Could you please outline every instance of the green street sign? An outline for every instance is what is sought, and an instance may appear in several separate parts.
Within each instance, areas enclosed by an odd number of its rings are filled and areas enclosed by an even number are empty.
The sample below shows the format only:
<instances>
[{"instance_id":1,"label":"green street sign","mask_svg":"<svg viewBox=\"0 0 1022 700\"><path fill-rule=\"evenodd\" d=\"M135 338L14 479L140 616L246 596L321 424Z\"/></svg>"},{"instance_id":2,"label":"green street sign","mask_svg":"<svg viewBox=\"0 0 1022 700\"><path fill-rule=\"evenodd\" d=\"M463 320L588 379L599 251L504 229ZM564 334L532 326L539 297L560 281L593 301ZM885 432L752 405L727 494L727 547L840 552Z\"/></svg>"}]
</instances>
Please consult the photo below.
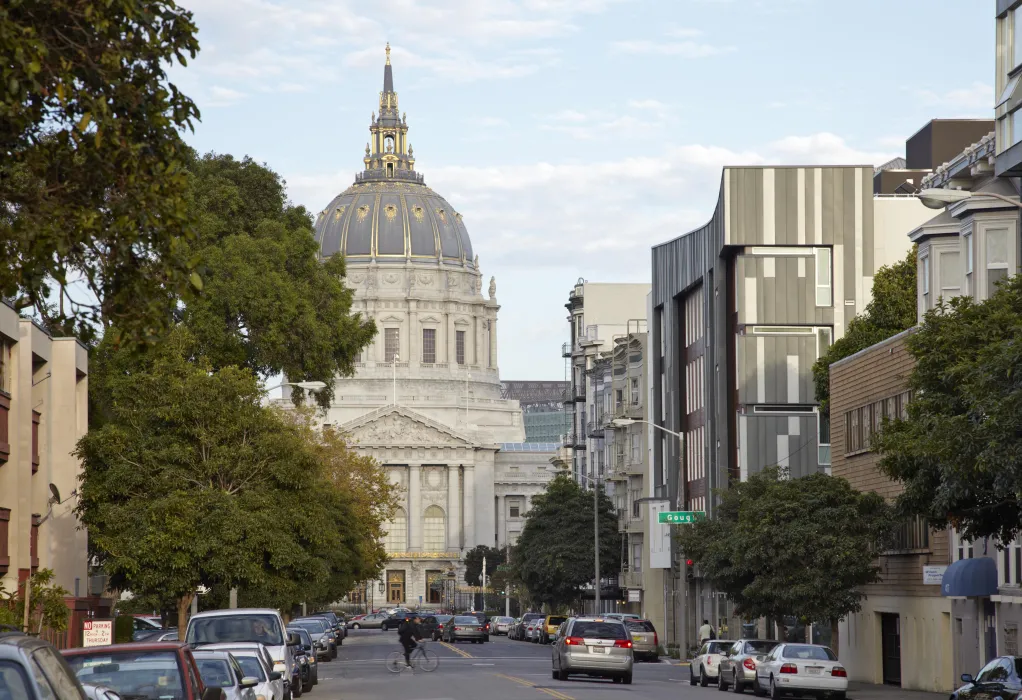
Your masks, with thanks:
<instances>
[{"instance_id":1,"label":"green street sign","mask_svg":"<svg viewBox=\"0 0 1022 700\"><path fill-rule=\"evenodd\" d=\"M705 518L705 512L699 511L675 511L671 512L660 512L658 515L658 523L665 524L690 524L698 520Z\"/></svg>"}]
</instances>

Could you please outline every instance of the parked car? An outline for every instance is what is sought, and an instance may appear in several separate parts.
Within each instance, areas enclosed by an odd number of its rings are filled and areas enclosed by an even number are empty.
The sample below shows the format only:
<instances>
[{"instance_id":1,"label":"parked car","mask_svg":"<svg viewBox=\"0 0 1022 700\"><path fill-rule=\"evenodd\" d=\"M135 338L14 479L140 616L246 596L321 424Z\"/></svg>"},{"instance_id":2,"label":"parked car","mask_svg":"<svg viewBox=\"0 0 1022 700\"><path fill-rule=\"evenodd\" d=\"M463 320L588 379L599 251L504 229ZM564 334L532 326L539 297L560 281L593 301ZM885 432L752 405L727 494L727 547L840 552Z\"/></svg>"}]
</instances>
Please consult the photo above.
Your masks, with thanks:
<instances>
[{"instance_id":1,"label":"parked car","mask_svg":"<svg viewBox=\"0 0 1022 700\"><path fill-rule=\"evenodd\" d=\"M284 700L290 700L291 694L290 682L295 676L295 661L292 648L299 643L297 636L287 634L282 618L276 609L240 608L199 612L190 618L185 635L185 641L192 645L220 643L255 642L266 646L273 660L273 670L281 673L285 681Z\"/></svg>"},{"instance_id":2,"label":"parked car","mask_svg":"<svg viewBox=\"0 0 1022 700\"><path fill-rule=\"evenodd\" d=\"M257 678L245 676L238 661L228 651L202 650L197 650L193 653L199 672L200 677L205 687L219 687L224 691L226 700L256 700L254 689L258 684Z\"/></svg>"},{"instance_id":3,"label":"parked car","mask_svg":"<svg viewBox=\"0 0 1022 700\"><path fill-rule=\"evenodd\" d=\"M482 643L488 641L489 636L484 624L475 615L458 615L448 622L443 632L443 641L454 644L459 641L470 641L474 643Z\"/></svg>"},{"instance_id":4,"label":"parked car","mask_svg":"<svg viewBox=\"0 0 1022 700\"><path fill-rule=\"evenodd\" d=\"M964 685L951 693L951 700L979 700L999 696L1006 698L1012 698L1022 691L1022 657L1010 656L1003 656L992 660L982 668L975 678L968 674L964 674L960 677Z\"/></svg>"},{"instance_id":5,"label":"parked car","mask_svg":"<svg viewBox=\"0 0 1022 700\"><path fill-rule=\"evenodd\" d=\"M633 620L641 619L640 615L621 613L608 613L603 617L607 619L612 619L625 622L629 620Z\"/></svg>"},{"instance_id":6,"label":"parked car","mask_svg":"<svg viewBox=\"0 0 1022 700\"><path fill-rule=\"evenodd\" d=\"M710 640L704 642L698 651L696 657L690 661L690 684L694 685L698 683L703 687L707 686L710 681L716 682L720 660L733 644L734 640Z\"/></svg>"},{"instance_id":7,"label":"parked car","mask_svg":"<svg viewBox=\"0 0 1022 700\"><path fill-rule=\"evenodd\" d=\"M522 641L526 641L527 639L529 626L537 619L545 617L542 613L525 613L522 617L516 630L515 639Z\"/></svg>"},{"instance_id":8,"label":"parked car","mask_svg":"<svg viewBox=\"0 0 1022 700\"><path fill-rule=\"evenodd\" d=\"M634 660L630 635L623 622L604 618L580 617L569 620L562 634L558 635L552 647L552 674L555 679L565 681L573 674L612 678L615 683L631 684Z\"/></svg>"},{"instance_id":9,"label":"parked car","mask_svg":"<svg viewBox=\"0 0 1022 700\"><path fill-rule=\"evenodd\" d=\"M347 630L345 624L333 613L319 613L311 615L305 616L296 619L317 619L324 620L334 634L337 645L341 646L347 635Z\"/></svg>"},{"instance_id":10,"label":"parked car","mask_svg":"<svg viewBox=\"0 0 1022 700\"><path fill-rule=\"evenodd\" d=\"M75 676L74 671L52 645L40 639L15 630L5 631L0 627L0 669L11 672L0 675L0 680L6 681L8 692L5 696L20 700L85 700L92 697ZM201 700L201 689L199 696L185 700ZM42 674L36 671L42 668ZM93 696L98 694L93 690Z\"/></svg>"},{"instance_id":11,"label":"parked car","mask_svg":"<svg viewBox=\"0 0 1022 700\"><path fill-rule=\"evenodd\" d=\"M659 645L658 636L652 621L640 619L626 619L624 622L633 642L633 655L636 660L640 658L655 662L659 660L659 654L658 649Z\"/></svg>"},{"instance_id":12,"label":"parked car","mask_svg":"<svg viewBox=\"0 0 1022 700\"><path fill-rule=\"evenodd\" d=\"M530 619L525 624L524 640L530 642L537 643L539 639L539 631L541 628L545 619L545 615L541 615Z\"/></svg>"},{"instance_id":13,"label":"parked car","mask_svg":"<svg viewBox=\"0 0 1022 700\"><path fill-rule=\"evenodd\" d=\"M512 626L514 622L514 618L504 616L500 616L492 619L492 633L495 635L509 635Z\"/></svg>"},{"instance_id":14,"label":"parked car","mask_svg":"<svg viewBox=\"0 0 1022 700\"><path fill-rule=\"evenodd\" d=\"M737 693L742 693L746 687L751 687L754 681L757 663L756 657L768 654L779 642L770 640L740 639L733 644L720 659L718 669L718 686L721 691L730 689Z\"/></svg>"},{"instance_id":15,"label":"parked car","mask_svg":"<svg viewBox=\"0 0 1022 700\"><path fill-rule=\"evenodd\" d=\"M257 677L260 681L255 690L257 698L261 696L267 700L283 700L285 691L285 679L279 671L273 671L274 662L268 650L264 645L256 643L227 643L200 646L196 649L224 650L229 651L238 661L247 676Z\"/></svg>"},{"instance_id":16,"label":"parked car","mask_svg":"<svg viewBox=\"0 0 1022 700\"><path fill-rule=\"evenodd\" d=\"M158 617L155 621L151 616L145 616L135 615L133 618L133 640L138 641L142 641L153 637L160 634L164 631Z\"/></svg>"},{"instance_id":17,"label":"parked car","mask_svg":"<svg viewBox=\"0 0 1022 700\"><path fill-rule=\"evenodd\" d=\"M302 618L291 621L291 625L301 627L307 630L317 648L317 655L325 660L335 659L337 655L337 641L334 632L325 619L319 618Z\"/></svg>"},{"instance_id":18,"label":"parked car","mask_svg":"<svg viewBox=\"0 0 1022 700\"><path fill-rule=\"evenodd\" d=\"M829 696L834 700L845 700L848 682L846 669L840 664L835 653L827 647L813 644L781 643L757 661L754 689L758 694L769 693L775 700L786 694Z\"/></svg>"},{"instance_id":19,"label":"parked car","mask_svg":"<svg viewBox=\"0 0 1022 700\"><path fill-rule=\"evenodd\" d=\"M312 687L318 683L318 669L319 665L317 657L318 655L310 634L305 628L299 627L288 627L287 630L298 635L301 644L294 649L301 654L300 659L302 667L303 692L311 691Z\"/></svg>"},{"instance_id":20,"label":"parked car","mask_svg":"<svg viewBox=\"0 0 1022 700\"><path fill-rule=\"evenodd\" d=\"M66 664L81 683L110 688L123 698L135 700L161 700L169 696L179 700L227 700L222 688L206 687L201 680L191 648L183 643L131 643L87 648L67 649L62 651ZM62 699L76 697L65 689L51 696Z\"/></svg>"},{"instance_id":21,"label":"parked car","mask_svg":"<svg viewBox=\"0 0 1022 700\"><path fill-rule=\"evenodd\" d=\"M563 623L567 621L568 617L559 615L549 615L541 620L537 633L538 643L545 644L549 643L557 634L558 630Z\"/></svg>"},{"instance_id":22,"label":"parked car","mask_svg":"<svg viewBox=\"0 0 1022 700\"><path fill-rule=\"evenodd\" d=\"M437 614L439 615L426 615L422 617L419 625L422 636L437 642L441 635L444 623L453 617L449 615Z\"/></svg>"}]
</instances>

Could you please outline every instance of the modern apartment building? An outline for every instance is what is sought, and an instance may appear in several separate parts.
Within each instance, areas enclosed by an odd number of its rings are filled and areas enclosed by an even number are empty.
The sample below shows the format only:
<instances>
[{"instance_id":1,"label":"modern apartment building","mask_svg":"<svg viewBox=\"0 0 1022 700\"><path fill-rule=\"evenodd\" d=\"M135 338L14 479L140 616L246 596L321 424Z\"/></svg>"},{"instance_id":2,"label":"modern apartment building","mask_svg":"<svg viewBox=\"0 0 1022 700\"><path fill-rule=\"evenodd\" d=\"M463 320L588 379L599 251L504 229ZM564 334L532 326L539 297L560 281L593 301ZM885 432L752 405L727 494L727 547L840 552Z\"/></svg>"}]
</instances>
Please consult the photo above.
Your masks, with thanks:
<instances>
[{"instance_id":1,"label":"modern apartment building","mask_svg":"<svg viewBox=\"0 0 1022 700\"><path fill-rule=\"evenodd\" d=\"M652 474L656 493L668 499L672 510L715 512L713 491L772 465L782 465L795 477L831 468L829 426L817 411L811 366L870 300L873 273L881 266L901 259L911 246L906 234L931 215L916 198L907 196L873 196L873 166L724 168L718 200L709 224L653 248L653 291L649 346L653 357L651 421L685 437L684 443L662 431L654 436ZM695 572L678 565L671 580L670 635L685 644L694 637L697 620L727 617L726 608Z\"/></svg>"},{"instance_id":2,"label":"modern apartment building","mask_svg":"<svg viewBox=\"0 0 1022 700\"><path fill-rule=\"evenodd\" d=\"M0 585L10 593L33 572L43 569L53 569L56 584L68 590L73 598L68 601L73 610L83 610L99 601L90 597L87 538L74 512L81 463L71 454L88 425L88 356L85 347L74 338L54 338L33 321L21 318L14 309L0 302Z\"/></svg>"},{"instance_id":3,"label":"modern apartment building","mask_svg":"<svg viewBox=\"0 0 1022 700\"><path fill-rule=\"evenodd\" d=\"M502 398L506 400L518 400L522 410L527 443L561 443L565 435L570 431L571 425L565 403L570 385L568 381L533 381L503 380L501 384Z\"/></svg>"},{"instance_id":4,"label":"modern apartment building","mask_svg":"<svg viewBox=\"0 0 1022 700\"><path fill-rule=\"evenodd\" d=\"M994 164L995 174L1000 177L1022 177L1022 0L996 0L996 45L995 86L996 152Z\"/></svg>"},{"instance_id":5,"label":"modern apartment building","mask_svg":"<svg viewBox=\"0 0 1022 700\"><path fill-rule=\"evenodd\" d=\"M649 284L616 284L590 283L580 279L569 294L567 303L570 340L562 346L562 355L566 360L566 374L571 387L565 402L571 413L571 431L565 436L564 443L572 451L572 474L579 483L587 487L604 476L601 470L606 468L604 435L600 428L603 415L601 401L595 397L610 384L608 363L596 364L612 351L614 338L628 333L629 321L646 318L646 298L650 291Z\"/></svg>"}]
</instances>

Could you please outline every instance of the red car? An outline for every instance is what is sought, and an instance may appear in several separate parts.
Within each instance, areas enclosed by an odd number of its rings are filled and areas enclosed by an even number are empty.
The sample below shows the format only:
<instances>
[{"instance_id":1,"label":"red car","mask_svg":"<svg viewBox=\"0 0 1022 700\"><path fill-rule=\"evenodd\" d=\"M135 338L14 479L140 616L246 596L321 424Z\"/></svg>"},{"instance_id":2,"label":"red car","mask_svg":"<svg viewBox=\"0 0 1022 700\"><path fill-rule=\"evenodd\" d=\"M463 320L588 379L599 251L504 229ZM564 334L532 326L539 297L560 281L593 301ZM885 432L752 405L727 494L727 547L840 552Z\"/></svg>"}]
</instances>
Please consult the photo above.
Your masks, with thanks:
<instances>
[{"instance_id":1,"label":"red car","mask_svg":"<svg viewBox=\"0 0 1022 700\"><path fill-rule=\"evenodd\" d=\"M190 648L187 644L170 642L124 644L63 650L62 654L82 684L109 687L122 697L155 700L227 700L222 688L204 686Z\"/></svg>"}]
</instances>

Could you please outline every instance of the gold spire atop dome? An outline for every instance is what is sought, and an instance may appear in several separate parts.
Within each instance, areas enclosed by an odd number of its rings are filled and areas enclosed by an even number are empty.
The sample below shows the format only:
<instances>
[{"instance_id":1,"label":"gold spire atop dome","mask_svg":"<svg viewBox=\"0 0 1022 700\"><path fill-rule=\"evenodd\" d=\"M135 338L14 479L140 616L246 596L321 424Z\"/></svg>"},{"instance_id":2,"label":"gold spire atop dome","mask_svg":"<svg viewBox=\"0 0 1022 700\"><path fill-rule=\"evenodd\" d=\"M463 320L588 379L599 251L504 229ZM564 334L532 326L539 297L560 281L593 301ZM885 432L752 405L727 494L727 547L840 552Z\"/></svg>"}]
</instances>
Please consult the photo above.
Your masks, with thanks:
<instances>
[{"instance_id":1,"label":"gold spire atop dome","mask_svg":"<svg viewBox=\"0 0 1022 700\"><path fill-rule=\"evenodd\" d=\"M390 57L391 49L389 43L390 42L387 42L385 50L386 54L386 65L390 65L391 64Z\"/></svg>"}]
</instances>

